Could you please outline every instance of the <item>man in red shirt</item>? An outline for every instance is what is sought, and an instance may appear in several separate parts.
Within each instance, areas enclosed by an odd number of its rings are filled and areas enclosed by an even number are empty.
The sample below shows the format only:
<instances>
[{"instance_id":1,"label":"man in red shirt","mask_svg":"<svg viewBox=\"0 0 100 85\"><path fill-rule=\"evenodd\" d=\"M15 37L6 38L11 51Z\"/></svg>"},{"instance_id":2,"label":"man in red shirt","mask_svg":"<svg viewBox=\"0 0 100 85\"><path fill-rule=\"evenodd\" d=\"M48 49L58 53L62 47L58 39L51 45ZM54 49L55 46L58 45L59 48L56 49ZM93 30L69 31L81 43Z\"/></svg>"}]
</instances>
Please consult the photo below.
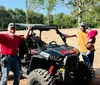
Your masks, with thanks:
<instances>
[{"instance_id":1,"label":"man in red shirt","mask_svg":"<svg viewBox=\"0 0 100 85\"><path fill-rule=\"evenodd\" d=\"M4 34L2 34L4 33L0 34L0 39L1 49L0 47L1 51L2 57L1 61L3 61L2 66L2 73L1 84L0 85L7 85L7 77L10 69L14 74L14 80L13 85L19 85L20 77L20 68L19 59L17 55L15 54L17 54L17 50L19 46L20 43L27 38L31 29L31 26L28 26L28 30L26 34L25 36L24 34L24 37L16 35L15 32L16 32L16 28L14 24L15 23L10 23L8 26L8 32Z\"/></svg>"}]
</instances>

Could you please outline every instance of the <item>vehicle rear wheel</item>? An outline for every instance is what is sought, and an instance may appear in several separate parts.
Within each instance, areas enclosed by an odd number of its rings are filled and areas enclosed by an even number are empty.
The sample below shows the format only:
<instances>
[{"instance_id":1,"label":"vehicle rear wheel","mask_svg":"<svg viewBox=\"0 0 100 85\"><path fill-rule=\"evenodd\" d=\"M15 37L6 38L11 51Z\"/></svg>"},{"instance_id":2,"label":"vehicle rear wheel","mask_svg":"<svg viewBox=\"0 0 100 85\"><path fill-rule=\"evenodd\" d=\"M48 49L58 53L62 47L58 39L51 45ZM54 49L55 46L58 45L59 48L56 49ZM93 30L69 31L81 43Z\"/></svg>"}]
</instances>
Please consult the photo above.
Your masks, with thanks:
<instances>
[{"instance_id":1,"label":"vehicle rear wheel","mask_svg":"<svg viewBox=\"0 0 100 85\"><path fill-rule=\"evenodd\" d=\"M29 74L27 82L27 85L55 85L53 84L52 83L52 75L51 77L48 73L48 71L41 69L36 69L34 70Z\"/></svg>"},{"instance_id":2,"label":"vehicle rear wheel","mask_svg":"<svg viewBox=\"0 0 100 85\"><path fill-rule=\"evenodd\" d=\"M86 63L82 61L80 61L78 65L78 67L75 74L74 79L74 80L76 84L77 85L89 85L93 82L95 77L95 73L92 67Z\"/></svg>"}]
</instances>

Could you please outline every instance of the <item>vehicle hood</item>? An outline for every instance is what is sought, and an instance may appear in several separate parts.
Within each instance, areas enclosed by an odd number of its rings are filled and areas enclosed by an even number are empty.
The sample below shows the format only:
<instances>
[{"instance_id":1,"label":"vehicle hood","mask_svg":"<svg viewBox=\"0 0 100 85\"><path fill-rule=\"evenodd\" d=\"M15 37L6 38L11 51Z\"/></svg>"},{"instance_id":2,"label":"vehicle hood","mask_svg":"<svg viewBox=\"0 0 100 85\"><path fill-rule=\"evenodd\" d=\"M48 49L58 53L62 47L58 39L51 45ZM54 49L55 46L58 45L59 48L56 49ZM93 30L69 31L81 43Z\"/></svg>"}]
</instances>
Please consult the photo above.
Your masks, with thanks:
<instances>
[{"instance_id":1,"label":"vehicle hood","mask_svg":"<svg viewBox=\"0 0 100 85\"><path fill-rule=\"evenodd\" d=\"M50 48L46 50L45 51L45 52L50 54L52 56L66 56L78 53L79 51L77 48L69 46L68 47L62 46L60 47Z\"/></svg>"}]
</instances>

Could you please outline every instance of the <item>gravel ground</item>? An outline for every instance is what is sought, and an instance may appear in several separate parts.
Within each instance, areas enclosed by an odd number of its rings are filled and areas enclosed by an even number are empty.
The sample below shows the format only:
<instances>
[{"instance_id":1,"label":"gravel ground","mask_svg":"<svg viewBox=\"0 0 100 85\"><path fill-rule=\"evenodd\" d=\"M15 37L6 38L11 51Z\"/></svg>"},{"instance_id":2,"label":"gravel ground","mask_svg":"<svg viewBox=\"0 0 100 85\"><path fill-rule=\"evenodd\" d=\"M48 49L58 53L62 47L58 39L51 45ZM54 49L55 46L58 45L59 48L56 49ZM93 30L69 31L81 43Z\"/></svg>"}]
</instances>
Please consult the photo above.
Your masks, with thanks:
<instances>
[{"instance_id":1,"label":"gravel ground","mask_svg":"<svg viewBox=\"0 0 100 85\"><path fill-rule=\"evenodd\" d=\"M100 74L97 74L94 81L92 85L100 85ZM21 79L20 81L20 85L26 85L26 83L27 79ZM11 77L11 80L8 81L8 85L13 85L13 81Z\"/></svg>"}]
</instances>

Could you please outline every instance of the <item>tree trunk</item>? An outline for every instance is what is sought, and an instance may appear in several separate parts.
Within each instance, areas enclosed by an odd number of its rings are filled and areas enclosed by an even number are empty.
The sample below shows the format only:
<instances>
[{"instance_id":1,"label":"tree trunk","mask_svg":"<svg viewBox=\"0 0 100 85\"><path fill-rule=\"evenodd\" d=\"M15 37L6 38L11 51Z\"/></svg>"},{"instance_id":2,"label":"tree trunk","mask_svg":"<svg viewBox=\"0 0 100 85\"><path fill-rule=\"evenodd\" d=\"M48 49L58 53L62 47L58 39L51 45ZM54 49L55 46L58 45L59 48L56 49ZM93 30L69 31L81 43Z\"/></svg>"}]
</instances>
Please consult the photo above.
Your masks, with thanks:
<instances>
[{"instance_id":1,"label":"tree trunk","mask_svg":"<svg viewBox=\"0 0 100 85\"><path fill-rule=\"evenodd\" d=\"M28 12L27 14L28 6L28 0L26 0L26 21L27 25L29 23Z\"/></svg>"},{"instance_id":2,"label":"tree trunk","mask_svg":"<svg viewBox=\"0 0 100 85\"><path fill-rule=\"evenodd\" d=\"M78 27L80 27L80 24L82 20L81 10L82 11L81 7L81 3L80 0L79 0L78 4L79 2L78 7Z\"/></svg>"},{"instance_id":3,"label":"tree trunk","mask_svg":"<svg viewBox=\"0 0 100 85\"><path fill-rule=\"evenodd\" d=\"M78 27L80 27L81 19L82 19L81 16L81 9L79 7L78 14Z\"/></svg>"},{"instance_id":4,"label":"tree trunk","mask_svg":"<svg viewBox=\"0 0 100 85\"><path fill-rule=\"evenodd\" d=\"M48 25L50 25L50 13L48 13L48 19L47 17Z\"/></svg>"}]
</instances>

